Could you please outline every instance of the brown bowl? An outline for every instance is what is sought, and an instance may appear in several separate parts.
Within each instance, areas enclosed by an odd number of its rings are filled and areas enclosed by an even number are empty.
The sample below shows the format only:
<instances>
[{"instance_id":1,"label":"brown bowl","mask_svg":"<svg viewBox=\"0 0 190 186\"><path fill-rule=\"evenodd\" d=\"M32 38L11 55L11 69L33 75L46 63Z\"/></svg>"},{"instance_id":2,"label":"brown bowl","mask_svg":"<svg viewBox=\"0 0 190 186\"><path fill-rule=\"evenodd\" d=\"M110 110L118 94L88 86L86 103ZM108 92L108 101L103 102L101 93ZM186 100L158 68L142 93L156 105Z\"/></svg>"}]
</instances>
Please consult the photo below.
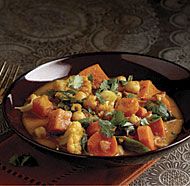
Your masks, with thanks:
<instances>
[{"instance_id":1,"label":"brown bowl","mask_svg":"<svg viewBox=\"0 0 190 186\"><path fill-rule=\"evenodd\" d=\"M100 163L100 164L115 165L119 166L131 164L139 164L144 163L150 160L158 158L176 148L190 138L190 134L189 130L190 126L190 71L180 66L164 60L148 56L119 52L106 52L102 53L92 53L69 56L44 64L25 74L20 77L12 84L3 100L3 114L7 123L13 130L16 133L22 138L39 149L52 154L59 157L74 161L80 161L86 163L90 161L95 164ZM72 74L76 74L86 67L98 62L108 76L112 77L120 75L128 76L128 75L132 74L136 80L151 79L158 88L167 92L167 94L173 98L182 112L184 119L184 126L182 131L173 143L166 147L143 154L132 156L127 156L105 157L82 155L69 154L68 152L55 150L42 145L33 140L22 125L22 113L19 111L14 109L15 106L23 105L26 99L31 93L44 84L50 81L67 76Z\"/></svg>"}]
</instances>

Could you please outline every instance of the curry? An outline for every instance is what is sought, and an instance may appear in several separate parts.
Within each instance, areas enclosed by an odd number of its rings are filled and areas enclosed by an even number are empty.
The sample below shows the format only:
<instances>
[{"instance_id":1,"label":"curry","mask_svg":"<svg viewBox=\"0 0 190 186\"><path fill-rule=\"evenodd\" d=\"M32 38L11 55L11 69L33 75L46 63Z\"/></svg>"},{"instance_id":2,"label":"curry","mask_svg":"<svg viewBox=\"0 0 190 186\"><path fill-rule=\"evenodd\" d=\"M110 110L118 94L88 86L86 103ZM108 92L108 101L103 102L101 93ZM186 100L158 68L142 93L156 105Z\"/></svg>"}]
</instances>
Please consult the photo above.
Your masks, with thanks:
<instances>
[{"instance_id":1,"label":"curry","mask_svg":"<svg viewBox=\"0 0 190 186\"><path fill-rule=\"evenodd\" d=\"M50 148L75 154L85 154L93 156L109 156L130 155L144 153L167 146L173 142L181 131L183 123L183 117L178 107L172 98L169 97L164 91L157 88L151 80L134 80L132 74L127 77L122 75L117 77L108 77L97 63L83 70L78 74L61 79L55 80L46 84L31 94L24 105L20 107L15 107L23 113L22 117L24 126L28 132L37 142Z\"/></svg>"}]
</instances>

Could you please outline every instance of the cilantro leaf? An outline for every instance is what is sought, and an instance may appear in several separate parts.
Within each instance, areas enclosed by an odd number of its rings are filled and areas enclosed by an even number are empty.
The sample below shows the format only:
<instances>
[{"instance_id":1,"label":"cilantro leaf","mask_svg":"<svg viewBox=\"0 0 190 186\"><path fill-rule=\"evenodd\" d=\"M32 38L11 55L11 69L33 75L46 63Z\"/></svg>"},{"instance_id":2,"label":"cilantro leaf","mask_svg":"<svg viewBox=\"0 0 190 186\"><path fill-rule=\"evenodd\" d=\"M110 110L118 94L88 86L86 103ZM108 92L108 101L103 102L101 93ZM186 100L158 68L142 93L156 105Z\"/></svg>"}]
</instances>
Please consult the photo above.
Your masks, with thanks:
<instances>
[{"instance_id":1,"label":"cilantro leaf","mask_svg":"<svg viewBox=\"0 0 190 186\"><path fill-rule=\"evenodd\" d=\"M116 109L113 113L112 118L110 122L114 125L122 128L122 130L124 129L126 133L126 135L130 135L128 134L135 131L135 128L133 124L127 120L127 118L125 117L123 112L119 111L116 111Z\"/></svg>"},{"instance_id":2,"label":"cilantro leaf","mask_svg":"<svg viewBox=\"0 0 190 186\"><path fill-rule=\"evenodd\" d=\"M137 95L130 93L129 93L125 96L128 98L133 98L137 97Z\"/></svg>"},{"instance_id":3,"label":"cilantro leaf","mask_svg":"<svg viewBox=\"0 0 190 186\"><path fill-rule=\"evenodd\" d=\"M82 76L78 75L74 76L72 76L69 78L68 87L70 87L76 89L80 88L81 87L83 83L83 79Z\"/></svg>"},{"instance_id":4,"label":"cilantro leaf","mask_svg":"<svg viewBox=\"0 0 190 186\"><path fill-rule=\"evenodd\" d=\"M17 167L26 166L37 166L38 164L37 160L35 158L28 154L25 154L19 155L16 154L14 155L9 159L9 163Z\"/></svg>"},{"instance_id":5,"label":"cilantro leaf","mask_svg":"<svg viewBox=\"0 0 190 186\"><path fill-rule=\"evenodd\" d=\"M119 111L116 111L116 109L113 113L112 120L111 118L111 123L114 125L119 125L125 121L126 121L126 119L123 112Z\"/></svg>"},{"instance_id":6,"label":"cilantro leaf","mask_svg":"<svg viewBox=\"0 0 190 186\"><path fill-rule=\"evenodd\" d=\"M132 81L133 79L133 75L129 75L127 81Z\"/></svg>"},{"instance_id":7,"label":"cilantro leaf","mask_svg":"<svg viewBox=\"0 0 190 186\"><path fill-rule=\"evenodd\" d=\"M110 90L114 92L116 92L118 89L118 85L119 81L115 78L111 78L113 79L108 80L110 85Z\"/></svg>"},{"instance_id":8,"label":"cilantro leaf","mask_svg":"<svg viewBox=\"0 0 190 186\"><path fill-rule=\"evenodd\" d=\"M160 119L161 117L160 116L156 114L152 114L149 120L151 121L149 122L154 122Z\"/></svg>"},{"instance_id":9,"label":"cilantro leaf","mask_svg":"<svg viewBox=\"0 0 190 186\"><path fill-rule=\"evenodd\" d=\"M94 79L92 74L91 73L88 77L88 80L92 82L93 82L93 78Z\"/></svg>"},{"instance_id":10,"label":"cilantro leaf","mask_svg":"<svg viewBox=\"0 0 190 186\"><path fill-rule=\"evenodd\" d=\"M98 92L101 92L105 90L108 90L110 87L108 83L108 80L104 80L100 85Z\"/></svg>"},{"instance_id":11,"label":"cilantro leaf","mask_svg":"<svg viewBox=\"0 0 190 186\"><path fill-rule=\"evenodd\" d=\"M145 126L145 125L149 125L149 123L146 118L144 118L140 120L140 125Z\"/></svg>"},{"instance_id":12,"label":"cilantro leaf","mask_svg":"<svg viewBox=\"0 0 190 186\"><path fill-rule=\"evenodd\" d=\"M101 95L100 93L96 92L96 94L95 94L101 104L104 104L106 101Z\"/></svg>"},{"instance_id":13,"label":"cilantro leaf","mask_svg":"<svg viewBox=\"0 0 190 186\"><path fill-rule=\"evenodd\" d=\"M98 90L99 93L105 90L109 90L115 92L117 92L118 88L119 80L115 78L111 78L113 79L104 80L101 84Z\"/></svg>"},{"instance_id":14,"label":"cilantro leaf","mask_svg":"<svg viewBox=\"0 0 190 186\"><path fill-rule=\"evenodd\" d=\"M86 128L90 125L89 124L97 120L96 118L92 117L87 117L89 118L84 118L79 120L79 121L82 125L85 129Z\"/></svg>"},{"instance_id":15,"label":"cilantro leaf","mask_svg":"<svg viewBox=\"0 0 190 186\"><path fill-rule=\"evenodd\" d=\"M152 111L153 114L157 114L158 116L162 117L162 118L164 121L168 121L171 117L171 116L168 110L167 109L167 108L162 102L157 100L158 101L152 101L150 100L146 103L145 107L148 111Z\"/></svg>"},{"instance_id":16,"label":"cilantro leaf","mask_svg":"<svg viewBox=\"0 0 190 186\"><path fill-rule=\"evenodd\" d=\"M101 130L100 130L102 134L103 134L108 137L112 137L113 136L115 131L115 127L110 121L106 120L101 120L100 118L99 123L100 127L101 125Z\"/></svg>"},{"instance_id":17,"label":"cilantro leaf","mask_svg":"<svg viewBox=\"0 0 190 186\"><path fill-rule=\"evenodd\" d=\"M81 145L84 152L87 153L86 146L87 148L87 143L88 139L87 138L87 134L85 132L81 140Z\"/></svg>"}]
</instances>

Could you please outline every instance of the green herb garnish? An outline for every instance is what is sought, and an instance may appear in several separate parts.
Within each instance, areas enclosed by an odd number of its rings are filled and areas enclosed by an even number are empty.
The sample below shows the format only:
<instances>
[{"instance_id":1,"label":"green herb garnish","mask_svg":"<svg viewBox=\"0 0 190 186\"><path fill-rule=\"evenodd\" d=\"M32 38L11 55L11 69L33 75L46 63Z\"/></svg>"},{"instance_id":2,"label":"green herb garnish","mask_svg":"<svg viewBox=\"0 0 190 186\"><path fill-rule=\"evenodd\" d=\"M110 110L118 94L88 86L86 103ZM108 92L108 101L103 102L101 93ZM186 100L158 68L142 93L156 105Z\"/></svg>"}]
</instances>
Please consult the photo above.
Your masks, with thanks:
<instances>
[{"instance_id":1,"label":"green herb garnish","mask_svg":"<svg viewBox=\"0 0 190 186\"><path fill-rule=\"evenodd\" d=\"M156 121L160 119L162 117L157 115L158 114L152 114L150 118L149 119L151 123Z\"/></svg>"},{"instance_id":2,"label":"green herb garnish","mask_svg":"<svg viewBox=\"0 0 190 186\"><path fill-rule=\"evenodd\" d=\"M110 121L113 125L118 126L122 128L124 128L125 132L126 130L126 135L130 135L128 134L132 132L135 131L135 128L133 124L127 120L127 118L125 117L123 112L119 111L114 111L112 115L112 117L111 121Z\"/></svg>"},{"instance_id":3,"label":"green herb garnish","mask_svg":"<svg viewBox=\"0 0 190 186\"><path fill-rule=\"evenodd\" d=\"M88 77L88 80L92 82L93 82L93 75L91 73Z\"/></svg>"},{"instance_id":4,"label":"green herb garnish","mask_svg":"<svg viewBox=\"0 0 190 186\"><path fill-rule=\"evenodd\" d=\"M102 97L100 93L96 92L96 94L95 94L101 104L105 104L106 100Z\"/></svg>"},{"instance_id":5,"label":"green herb garnish","mask_svg":"<svg viewBox=\"0 0 190 186\"><path fill-rule=\"evenodd\" d=\"M78 75L74 76L71 76L69 79L68 83L68 87L72 88L77 89L81 87L83 83L83 79L82 76Z\"/></svg>"},{"instance_id":6,"label":"green herb garnish","mask_svg":"<svg viewBox=\"0 0 190 186\"><path fill-rule=\"evenodd\" d=\"M128 93L126 97L129 98L133 98L137 97L137 95L130 93Z\"/></svg>"},{"instance_id":7,"label":"green herb garnish","mask_svg":"<svg viewBox=\"0 0 190 186\"><path fill-rule=\"evenodd\" d=\"M9 159L9 163L17 167L26 166L38 166L38 162L37 161L34 157L29 154L25 154L19 155L16 154L14 155Z\"/></svg>"},{"instance_id":8,"label":"green herb garnish","mask_svg":"<svg viewBox=\"0 0 190 186\"><path fill-rule=\"evenodd\" d=\"M97 120L98 119L94 118L88 117L89 118L84 118L78 121L82 124L82 125L85 129L86 128L90 125L89 124Z\"/></svg>"},{"instance_id":9,"label":"green herb garnish","mask_svg":"<svg viewBox=\"0 0 190 186\"><path fill-rule=\"evenodd\" d=\"M144 118L140 120L140 125L145 126L145 125L149 125L149 123L147 119L145 118Z\"/></svg>"},{"instance_id":10,"label":"green herb garnish","mask_svg":"<svg viewBox=\"0 0 190 186\"><path fill-rule=\"evenodd\" d=\"M132 81L133 79L133 75L129 75L127 81Z\"/></svg>"},{"instance_id":11,"label":"green herb garnish","mask_svg":"<svg viewBox=\"0 0 190 186\"><path fill-rule=\"evenodd\" d=\"M115 127L110 121L106 120L101 120L100 118L99 123L100 127L101 125L101 130L100 130L102 134L103 134L108 137L112 137L113 136L115 131Z\"/></svg>"},{"instance_id":12,"label":"green herb garnish","mask_svg":"<svg viewBox=\"0 0 190 186\"><path fill-rule=\"evenodd\" d=\"M87 145L88 137L87 139L87 134L85 132L81 140L81 145L84 152L87 153L86 147Z\"/></svg>"},{"instance_id":13,"label":"green herb garnish","mask_svg":"<svg viewBox=\"0 0 190 186\"><path fill-rule=\"evenodd\" d=\"M99 92L99 93L105 90L110 90L114 92L117 92L118 88L119 81L117 80L119 79L113 78L112 79L106 80L103 81L100 86L97 92Z\"/></svg>"},{"instance_id":14,"label":"green herb garnish","mask_svg":"<svg viewBox=\"0 0 190 186\"><path fill-rule=\"evenodd\" d=\"M167 108L162 102L157 100L158 101L154 101L148 100L145 106L145 107L148 111L152 111L153 114L157 114L158 116L162 117L163 120L166 121L170 120L171 116L168 110L167 109Z\"/></svg>"}]
</instances>

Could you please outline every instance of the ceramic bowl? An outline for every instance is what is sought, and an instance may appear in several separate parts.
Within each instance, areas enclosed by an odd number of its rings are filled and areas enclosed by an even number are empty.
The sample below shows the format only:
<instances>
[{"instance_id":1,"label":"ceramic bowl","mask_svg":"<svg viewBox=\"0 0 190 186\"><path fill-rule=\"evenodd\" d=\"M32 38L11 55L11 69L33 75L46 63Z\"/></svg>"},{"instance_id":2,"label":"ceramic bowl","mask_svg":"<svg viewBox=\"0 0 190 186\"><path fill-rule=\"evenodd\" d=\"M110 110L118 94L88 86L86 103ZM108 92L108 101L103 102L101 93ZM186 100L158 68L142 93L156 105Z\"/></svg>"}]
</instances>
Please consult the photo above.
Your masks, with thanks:
<instances>
[{"instance_id":1,"label":"ceramic bowl","mask_svg":"<svg viewBox=\"0 0 190 186\"><path fill-rule=\"evenodd\" d=\"M92 53L69 56L46 63L21 76L11 85L4 98L3 103L3 114L7 123L13 130L16 133L22 138L39 149L52 154L60 156L63 158L67 158L74 161L82 161L87 162L91 161L96 164L100 161L100 164L115 165L121 166L131 164L140 164L158 158L176 148L190 138L190 134L189 130L190 126L190 71L178 65L161 59L143 55L120 52L107 52L103 53ZM55 150L42 145L33 140L22 125L22 113L14 109L15 106L23 105L28 96L39 87L48 82L53 80L67 76L72 74L76 74L86 67L97 63L99 64L108 76L112 77L120 75L127 75L132 74L136 80L151 79L156 86L161 90L163 90L175 100L183 115L184 119L184 127L181 133L171 145L160 149L143 154L132 156L100 157L97 157L85 155L75 155L67 152Z\"/></svg>"}]
</instances>

